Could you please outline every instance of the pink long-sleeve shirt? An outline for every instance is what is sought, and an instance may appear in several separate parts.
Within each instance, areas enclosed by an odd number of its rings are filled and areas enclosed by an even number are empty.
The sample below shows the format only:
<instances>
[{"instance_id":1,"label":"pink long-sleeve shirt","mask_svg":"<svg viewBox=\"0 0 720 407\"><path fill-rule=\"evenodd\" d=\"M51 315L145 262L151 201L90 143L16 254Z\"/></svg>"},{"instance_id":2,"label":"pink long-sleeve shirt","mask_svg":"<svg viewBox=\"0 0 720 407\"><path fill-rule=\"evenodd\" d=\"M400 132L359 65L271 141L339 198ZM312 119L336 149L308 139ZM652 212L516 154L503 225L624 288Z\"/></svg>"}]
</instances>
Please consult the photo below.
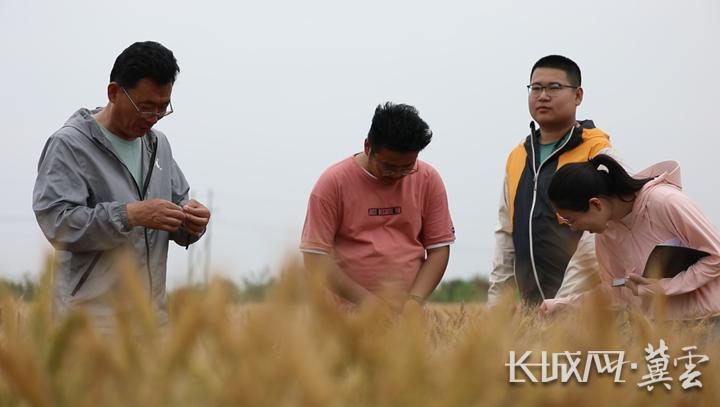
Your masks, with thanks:
<instances>
[{"instance_id":1,"label":"pink long-sleeve shirt","mask_svg":"<svg viewBox=\"0 0 720 407\"><path fill-rule=\"evenodd\" d=\"M636 179L655 177L638 192L631 212L621 220L609 222L605 231L596 237L596 251L602 279L602 290L611 292L616 299L633 300L629 288L609 288L611 280L631 274L641 275L648 257L655 246L659 244L679 245L705 251L708 255L674 277L661 279L660 284L665 291L666 303L664 315L654 315L649 299L651 295L645 287L640 287L639 294L643 301L636 301L650 317L674 320L691 320L720 314L720 234L700 210L682 191L679 163L672 161L665 161L657 164L635 175ZM550 307L553 302L567 304L576 301L579 296L548 300Z\"/></svg>"}]
</instances>

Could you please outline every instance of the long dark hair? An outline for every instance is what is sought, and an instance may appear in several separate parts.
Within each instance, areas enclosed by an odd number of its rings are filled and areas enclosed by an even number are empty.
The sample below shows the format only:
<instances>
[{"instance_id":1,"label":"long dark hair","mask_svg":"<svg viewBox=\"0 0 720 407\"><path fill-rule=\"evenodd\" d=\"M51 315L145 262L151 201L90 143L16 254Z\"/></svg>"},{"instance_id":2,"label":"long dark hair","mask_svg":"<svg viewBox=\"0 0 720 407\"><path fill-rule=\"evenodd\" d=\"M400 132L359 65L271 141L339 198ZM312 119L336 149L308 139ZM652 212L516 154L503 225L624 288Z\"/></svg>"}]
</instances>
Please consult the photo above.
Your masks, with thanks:
<instances>
[{"instance_id":1,"label":"long dark hair","mask_svg":"<svg viewBox=\"0 0 720 407\"><path fill-rule=\"evenodd\" d=\"M617 197L627 202L631 201L636 193L653 178L638 179L631 177L619 163L608 155L600 154L586 162L568 164L560 168L554 175L549 186L548 193L550 199L557 209L561 209L585 212L589 209L589 200L594 197L602 196L607 197Z\"/></svg>"}]
</instances>

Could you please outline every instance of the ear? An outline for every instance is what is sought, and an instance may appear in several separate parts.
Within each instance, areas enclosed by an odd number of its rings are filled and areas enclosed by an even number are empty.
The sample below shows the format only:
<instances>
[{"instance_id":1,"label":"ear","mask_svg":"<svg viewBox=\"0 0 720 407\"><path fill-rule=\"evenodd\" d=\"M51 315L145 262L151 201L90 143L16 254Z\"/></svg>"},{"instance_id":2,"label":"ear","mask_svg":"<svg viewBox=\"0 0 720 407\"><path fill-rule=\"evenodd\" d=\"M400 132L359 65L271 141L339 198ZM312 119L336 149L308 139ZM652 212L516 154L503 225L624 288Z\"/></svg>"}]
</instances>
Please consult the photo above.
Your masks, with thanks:
<instances>
[{"instance_id":1,"label":"ear","mask_svg":"<svg viewBox=\"0 0 720 407\"><path fill-rule=\"evenodd\" d=\"M582 87L578 87L576 90L575 101L576 106L579 106L582 102L584 94L584 91Z\"/></svg>"},{"instance_id":2,"label":"ear","mask_svg":"<svg viewBox=\"0 0 720 407\"><path fill-rule=\"evenodd\" d=\"M603 205L603 202L598 197L594 197L589 200L589 206L598 210L601 210Z\"/></svg>"},{"instance_id":3,"label":"ear","mask_svg":"<svg viewBox=\"0 0 720 407\"><path fill-rule=\"evenodd\" d=\"M371 147L369 142L367 138L364 141L364 152L369 158L370 152Z\"/></svg>"},{"instance_id":4,"label":"ear","mask_svg":"<svg viewBox=\"0 0 720 407\"><path fill-rule=\"evenodd\" d=\"M110 82L110 84L108 84L107 91L108 100L113 103L116 103L116 101L119 96L119 92L122 92L119 85L115 82Z\"/></svg>"}]
</instances>

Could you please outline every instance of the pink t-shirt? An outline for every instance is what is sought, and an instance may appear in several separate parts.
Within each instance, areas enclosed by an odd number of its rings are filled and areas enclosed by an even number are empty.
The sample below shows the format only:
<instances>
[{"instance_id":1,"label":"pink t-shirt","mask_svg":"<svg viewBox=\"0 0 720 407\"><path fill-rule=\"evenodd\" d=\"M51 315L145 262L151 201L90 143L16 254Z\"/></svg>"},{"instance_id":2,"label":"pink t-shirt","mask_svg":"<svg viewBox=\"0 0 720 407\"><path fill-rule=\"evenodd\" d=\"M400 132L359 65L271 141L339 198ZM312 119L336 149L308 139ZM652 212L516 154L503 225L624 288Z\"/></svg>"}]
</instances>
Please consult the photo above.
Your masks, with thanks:
<instances>
[{"instance_id":1,"label":"pink t-shirt","mask_svg":"<svg viewBox=\"0 0 720 407\"><path fill-rule=\"evenodd\" d=\"M300 247L303 252L333 253L340 268L356 282L372 292L378 292L390 286L396 289L409 290L425 257L425 250L450 244L455 240L454 229L449 211L445 188L441 178L435 169L425 162L417 161L418 172L404 177L392 185L383 184L360 166L352 156L330 167L321 175L310 196Z\"/></svg>"}]
</instances>

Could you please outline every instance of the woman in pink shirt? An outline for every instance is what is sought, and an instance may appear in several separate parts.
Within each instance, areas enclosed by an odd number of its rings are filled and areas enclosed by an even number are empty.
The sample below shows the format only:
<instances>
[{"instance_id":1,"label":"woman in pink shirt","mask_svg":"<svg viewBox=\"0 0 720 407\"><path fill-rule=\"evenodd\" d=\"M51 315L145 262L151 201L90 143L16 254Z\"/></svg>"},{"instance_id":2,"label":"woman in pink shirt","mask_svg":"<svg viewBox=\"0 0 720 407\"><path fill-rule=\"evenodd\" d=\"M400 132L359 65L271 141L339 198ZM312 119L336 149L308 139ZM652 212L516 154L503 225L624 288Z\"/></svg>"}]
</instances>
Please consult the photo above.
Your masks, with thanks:
<instances>
[{"instance_id":1,"label":"woman in pink shirt","mask_svg":"<svg viewBox=\"0 0 720 407\"><path fill-rule=\"evenodd\" d=\"M693 320L720 315L720 234L700 210L681 190L680 169L678 163L671 161L661 162L631 177L616 160L606 155L599 155L587 162L566 165L556 172L547 191L556 209L558 216L574 230L586 230L596 233L596 251L603 283L597 289L610 293L613 300L636 303L651 317L658 319L679 320ZM685 270L671 278L653 279L642 276L647 259L655 246L664 244L692 248L708 253ZM578 299L582 294L571 297L546 300L542 308L551 312ZM655 315L651 299L653 295L665 296L665 309L663 315ZM611 287L612 279L626 278L625 286Z\"/></svg>"}]
</instances>

